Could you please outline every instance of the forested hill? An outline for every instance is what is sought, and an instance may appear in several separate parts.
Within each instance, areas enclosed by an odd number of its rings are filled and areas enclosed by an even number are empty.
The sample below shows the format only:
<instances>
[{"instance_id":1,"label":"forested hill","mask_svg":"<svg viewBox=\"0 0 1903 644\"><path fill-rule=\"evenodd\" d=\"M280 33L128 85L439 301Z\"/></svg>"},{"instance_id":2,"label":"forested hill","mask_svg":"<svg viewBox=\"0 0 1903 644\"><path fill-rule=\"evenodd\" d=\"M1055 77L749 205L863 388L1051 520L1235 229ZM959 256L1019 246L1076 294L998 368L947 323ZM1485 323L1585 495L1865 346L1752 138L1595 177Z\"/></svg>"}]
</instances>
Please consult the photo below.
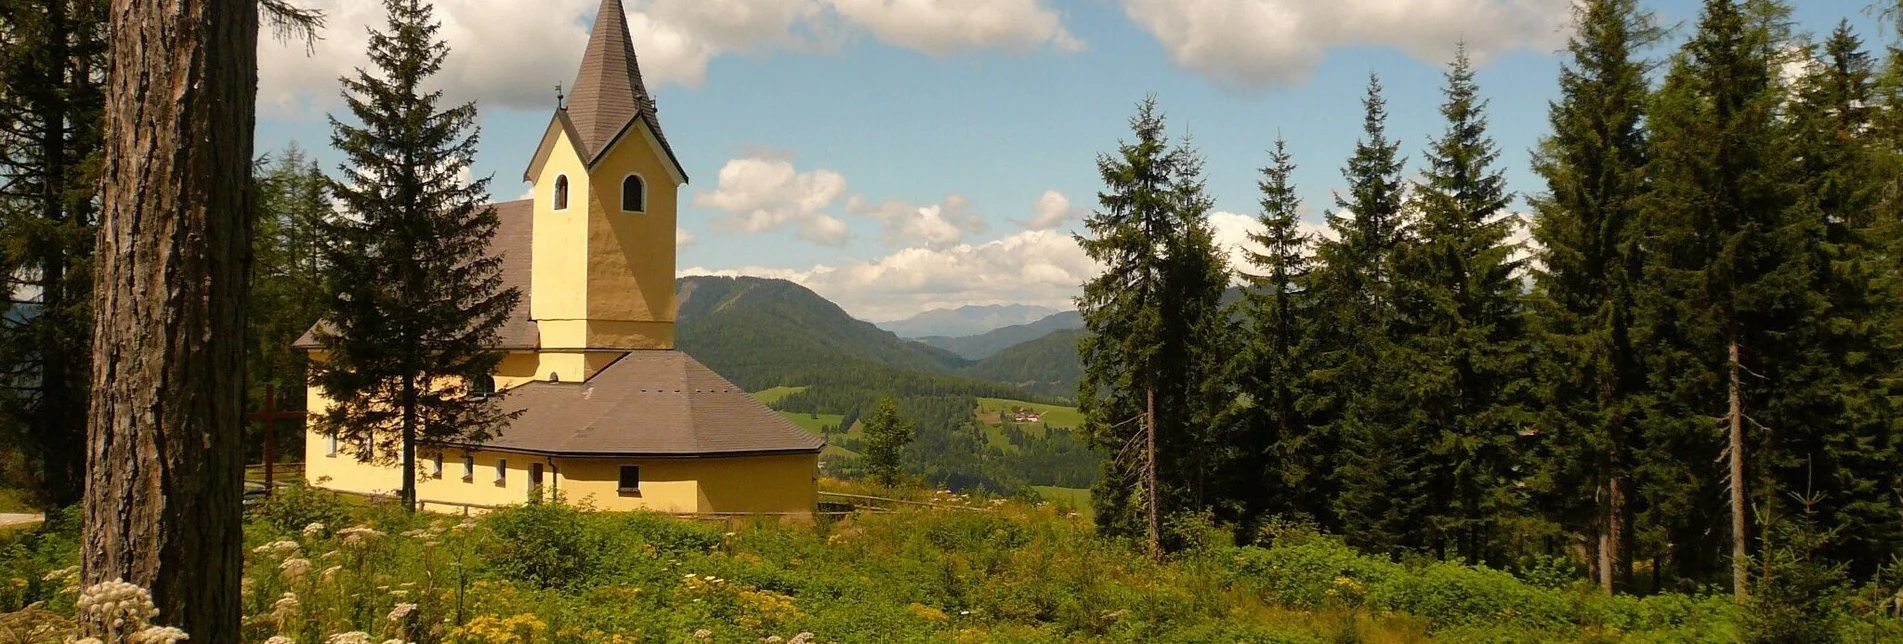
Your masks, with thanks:
<instances>
[{"instance_id":1,"label":"forested hill","mask_svg":"<svg viewBox=\"0 0 1903 644\"><path fill-rule=\"evenodd\" d=\"M1069 398L1075 396L1083 371L1078 345L1085 332L1081 329L1072 328L1050 332L1036 339L1010 346L966 369L965 373L978 379L1015 385L1028 392L1053 397Z\"/></svg>"},{"instance_id":2,"label":"forested hill","mask_svg":"<svg viewBox=\"0 0 1903 644\"><path fill-rule=\"evenodd\" d=\"M783 385L813 385L822 383L875 389L922 390L1008 397L1019 392L1009 386L975 381L956 374L972 363L947 351L904 339L853 317L833 303L806 288L785 280L696 276L679 279L678 347L738 385L752 391Z\"/></svg>"},{"instance_id":3,"label":"forested hill","mask_svg":"<svg viewBox=\"0 0 1903 644\"><path fill-rule=\"evenodd\" d=\"M1079 329L1083 327L1082 315L1076 311L1067 311L1048 316L1032 323L999 328L982 334L959 337L936 336L919 338L918 341L952 352L970 360L983 360L1008 348L1043 338L1056 331Z\"/></svg>"}]
</instances>

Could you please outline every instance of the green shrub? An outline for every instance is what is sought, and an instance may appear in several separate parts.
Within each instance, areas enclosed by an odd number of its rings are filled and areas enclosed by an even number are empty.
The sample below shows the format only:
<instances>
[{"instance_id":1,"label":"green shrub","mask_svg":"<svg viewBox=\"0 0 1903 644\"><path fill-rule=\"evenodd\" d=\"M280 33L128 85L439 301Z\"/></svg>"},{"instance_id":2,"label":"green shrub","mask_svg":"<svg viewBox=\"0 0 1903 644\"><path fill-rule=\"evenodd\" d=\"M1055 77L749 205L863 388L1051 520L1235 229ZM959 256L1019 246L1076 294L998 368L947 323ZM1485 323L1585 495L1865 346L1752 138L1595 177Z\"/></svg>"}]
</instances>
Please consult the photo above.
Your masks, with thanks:
<instances>
[{"instance_id":1,"label":"green shrub","mask_svg":"<svg viewBox=\"0 0 1903 644\"><path fill-rule=\"evenodd\" d=\"M323 525L325 533L346 527L351 520L351 507L335 494L300 484L277 488L255 511L257 515L283 532L298 532L314 524Z\"/></svg>"},{"instance_id":2,"label":"green shrub","mask_svg":"<svg viewBox=\"0 0 1903 644\"><path fill-rule=\"evenodd\" d=\"M600 570L605 547L601 534L588 520L587 513L562 503L534 503L528 505L499 509L483 520L493 535L485 550L490 565L504 577L543 588L575 588L587 581Z\"/></svg>"}]
</instances>

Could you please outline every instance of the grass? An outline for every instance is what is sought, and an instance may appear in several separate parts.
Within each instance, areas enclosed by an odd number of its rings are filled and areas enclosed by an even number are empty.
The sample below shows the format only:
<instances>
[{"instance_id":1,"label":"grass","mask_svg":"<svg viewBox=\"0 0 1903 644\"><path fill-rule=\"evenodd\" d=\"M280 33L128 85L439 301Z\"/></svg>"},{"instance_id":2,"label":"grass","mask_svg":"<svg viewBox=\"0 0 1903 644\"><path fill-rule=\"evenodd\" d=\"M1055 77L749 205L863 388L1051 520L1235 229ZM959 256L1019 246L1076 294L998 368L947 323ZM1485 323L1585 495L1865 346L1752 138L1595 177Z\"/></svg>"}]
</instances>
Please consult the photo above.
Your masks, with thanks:
<instances>
[{"instance_id":1,"label":"grass","mask_svg":"<svg viewBox=\"0 0 1903 644\"><path fill-rule=\"evenodd\" d=\"M0 488L0 514L21 513L38 513L39 509L32 504L29 493L23 490L8 488Z\"/></svg>"},{"instance_id":2,"label":"grass","mask_svg":"<svg viewBox=\"0 0 1903 644\"><path fill-rule=\"evenodd\" d=\"M1539 585L1496 570L1426 560L1407 563L1357 553L1332 537L1285 530L1263 545L1233 546L1225 529L1192 522L1171 524L1184 548L1156 563L1134 542L1099 536L1091 524L1062 507L920 490L883 490L822 482L828 488L924 501L936 506L813 521L769 518L682 519L650 514L617 514L549 504L509 508L476 518L407 515L390 505L348 506L310 489L279 495L245 525L244 642L282 636L298 642L322 642L355 630L360 641L395 640L423 644L755 643L772 637L844 644L896 642L1261 642L1270 644L1480 642L1736 642L1748 636L1752 615L1722 595L1605 596L1581 579ZM62 520L30 535L0 535L0 614L40 602L24 619L72 614L69 568L78 560L77 521ZM1876 611L1819 614L1844 642L1900 641L1903 624ZM1893 594L1893 587L1859 593L1859 601Z\"/></svg>"},{"instance_id":3,"label":"grass","mask_svg":"<svg viewBox=\"0 0 1903 644\"><path fill-rule=\"evenodd\" d=\"M805 391L808 387L801 386L797 387L785 386L780 386L753 393L753 396L762 403L771 406L788 396Z\"/></svg>"},{"instance_id":4,"label":"grass","mask_svg":"<svg viewBox=\"0 0 1903 644\"><path fill-rule=\"evenodd\" d=\"M1076 510L1086 519L1090 519L1093 515L1090 490L1082 488L1073 488L1049 486L1033 486L1044 500L1059 507L1066 507Z\"/></svg>"},{"instance_id":5,"label":"grass","mask_svg":"<svg viewBox=\"0 0 1903 644\"><path fill-rule=\"evenodd\" d=\"M823 427L830 426L835 428L842 423L844 419L843 415L831 414L814 414L780 411L781 415L800 427L816 434L821 433Z\"/></svg>"},{"instance_id":6,"label":"grass","mask_svg":"<svg viewBox=\"0 0 1903 644\"><path fill-rule=\"evenodd\" d=\"M1043 416L1042 424L1053 428L1074 429L1081 426L1083 422L1082 414L1074 407L1041 404L1012 400L992 398L979 398L979 417L982 422L993 425L1000 424L1009 412L1020 408L1038 412Z\"/></svg>"}]
</instances>

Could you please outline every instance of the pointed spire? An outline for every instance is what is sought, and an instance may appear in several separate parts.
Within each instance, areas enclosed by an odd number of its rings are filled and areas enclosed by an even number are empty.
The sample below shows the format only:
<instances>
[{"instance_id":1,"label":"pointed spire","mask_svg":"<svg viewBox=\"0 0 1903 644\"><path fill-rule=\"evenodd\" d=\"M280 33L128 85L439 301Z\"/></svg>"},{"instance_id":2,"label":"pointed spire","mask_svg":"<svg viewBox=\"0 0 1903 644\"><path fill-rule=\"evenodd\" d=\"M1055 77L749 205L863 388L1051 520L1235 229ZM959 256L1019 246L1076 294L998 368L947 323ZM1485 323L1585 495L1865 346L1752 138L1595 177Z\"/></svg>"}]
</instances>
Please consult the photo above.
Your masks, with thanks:
<instances>
[{"instance_id":1,"label":"pointed spire","mask_svg":"<svg viewBox=\"0 0 1903 644\"><path fill-rule=\"evenodd\" d=\"M568 98L567 113L578 132L583 154L591 158L599 154L622 129L638 116L645 116L664 145L654 102L643 82L622 3L618 0L602 0L577 79Z\"/></svg>"}]
</instances>

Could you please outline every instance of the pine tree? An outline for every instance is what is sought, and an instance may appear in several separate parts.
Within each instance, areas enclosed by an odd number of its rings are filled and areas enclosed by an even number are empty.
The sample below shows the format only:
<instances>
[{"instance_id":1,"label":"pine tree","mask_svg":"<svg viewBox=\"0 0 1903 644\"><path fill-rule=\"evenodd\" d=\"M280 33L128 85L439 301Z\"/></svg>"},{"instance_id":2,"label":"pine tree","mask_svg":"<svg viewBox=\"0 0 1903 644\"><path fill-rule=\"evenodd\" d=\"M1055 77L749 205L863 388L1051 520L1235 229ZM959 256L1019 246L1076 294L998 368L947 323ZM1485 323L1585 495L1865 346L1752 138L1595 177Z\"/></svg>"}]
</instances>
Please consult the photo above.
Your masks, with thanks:
<instances>
[{"instance_id":1,"label":"pine tree","mask_svg":"<svg viewBox=\"0 0 1903 644\"><path fill-rule=\"evenodd\" d=\"M903 449L914 440L914 425L901 417L895 400L889 396L884 396L872 415L867 418L864 428L865 442L864 464L868 473L888 488L897 487L903 478L899 460Z\"/></svg>"},{"instance_id":2,"label":"pine tree","mask_svg":"<svg viewBox=\"0 0 1903 644\"><path fill-rule=\"evenodd\" d=\"M1410 419L1424 424L1398 430L1426 440L1430 484L1428 520L1422 527L1437 550L1447 548L1470 562L1500 562L1506 540L1501 527L1523 509L1517 490L1520 432L1530 426L1526 404L1531 392L1531 351L1526 312L1519 279L1523 261L1513 258L1518 246L1509 241L1518 219L1506 210L1512 198L1498 164L1498 148L1487 134L1486 101L1481 97L1463 44L1447 72L1442 111L1448 130L1429 146L1424 180L1414 188L1416 217L1411 241L1398 257L1395 285L1405 331L1402 340L1412 367L1403 378L1418 410Z\"/></svg>"},{"instance_id":3,"label":"pine tree","mask_svg":"<svg viewBox=\"0 0 1903 644\"><path fill-rule=\"evenodd\" d=\"M1087 419L1084 430L1094 444L1112 455L1093 495L1100 527L1110 534L1147 536L1153 554L1160 555L1162 518L1179 512L1199 510L1203 501L1207 456L1197 450L1210 446L1211 394L1220 371L1212 366L1222 344L1221 294L1227 284L1227 272L1206 219L1211 203L1203 191L1200 162L1187 144L1173 147L1165 137L1165 120L1151 98L1142 103L1130 123L1135 139L1121 143L1116 153L1100 155L1097 163L1105 186L1098 211L1085 220L1089 233L1077 239L1088 255L1106 266L1104 274L1086 283L1078 302L1089 333L1079 346L1085 369L1079 388L1079 404Z\"/></svg>"},{"instance_id":4,"label":"pine tree","mask_svg":"<svg viewBox=\"0 0 1903 644\"><path fill-rule=\"evenodd\" d=\"M1250 402L1240 412L1242 454L1238 460L1245 489L1239 490L1247 521L1278 514L1318 519L1327 515L1332 449L1311 428L1300 404L1309 370L1308 348L1309 302L1303 286L1309 275L1310 238L1300 227L1301 203L1292 180L1295 166L1283 140L1278 139L1270 155L1270 165L1261 169L1260 231L1251 233L1250 240L1262 251L1247 254L1253 270L1247 276L1250 286L1236 306L1244 323L1236 372L1232 377Z\"/></svg>"},{"instance_id":5,"label":"pine tree","mask_svg":"<svg viewBox=\"0 0 1903 644\"><path fill-rule=\"evenodd\" d=\"M281 152L259 179L258 207L252 246L253 262L251 268L252 303L248 325L250 346L247 352L248 398L260 401L268 387L276 391L278 409L304 409L309 359L293 347L294 341L322 317L329 304L322 261L324 227L331 214L327 177L302 149L293 144ZM280 451L299 453L295 444L280 444Z\"/></svg>"},{"instance_id":6,"label":"pine tree","mask_svg":"<svg viewBox=\"0 0 1903 644\"><path fill-rule=\"evenodd\" d=\"M1758 406L1775 398L1793 351L1787 336L1812 303L1806 288L1808 268L1802 260L1805 223L1793 217L1791 150L1776 118L1785 92L1774 74L1784 42L1778 28L1779 8L1772 3L1707 0L1696 33L1674 61L1651 115L1651 190L1646 200L1647 242L1642 340L1650 354L1650 385L1660 398L1645 422L1648 512L1675 546L1674 559L1681 573L1697 576L1708 562L1692 550L1711 533L1729 536L1733 592L1740 601L1748 596L1751 484L1767 475L1754 448L1767 432L1795 431L1760 420ZM1724 471L1707 471L1712 456L1723 456ZM1713 512L1713 498L1728 498L1728 507Z\"/></svg>"},{"instance_id":7,"label":"pine tree","mask_svg":"<svg viewBox=\"0 0 1903 644\"><path fill-rule=\"evenodd\" d=\"M1807 311L1811 316L1778 344L1791 354L1784 381L1766 405L1767 424L1775 428L1765 450L1768 484L1760 504L1789 522L1801 511L1805 521L1823 525L1834 534L1813 554L1848 566L1847 573L1864 580L1903 548L1903 511L1894 490L1901 489L1893 378L1899 367L1891 321L1899 314L1892 276L1882 269L1885 250L1878 241L1882 190L1894 165L1874 127L1874 64L1847 22L1838 26L1799 82L1796 102L1790 107L1804 194L1798 214L1807 229L1811 292L1821 305ZM1811 499L1803 508L1793 505L1793 499Z\"/></svg>"},{"instance_id":8,"label":"pine tree","mask_svg":"<svg viewBox=\"0 0 1903 644\"><path fill-rule=\"evenodd\" d=\"M1646 141L1643 123L1648 93L1647 66L1637 51L1659 38L1651 16L1638 8L1636 0L1593 0L1575 8L1576 29L1560 79L1561 99L1548 110L1552 131L1536 151L1535 169L1546 182L1546 193L1533 198L1534 216L1531 233L1539 251L1534 273L1540 343L1549 358L1542 361L1539 478L1544 513L1570 532L1588 537L1601 588L1612 592L1615 572L1631 573L1629 522L1636 502L1631 485L1637 418L1643 407L1644 369L1631 335L1640 262L1639 200L1645 188Z\"/></svg>"},{"instance_id":9,"label":"pine tree","mask_svg":"<svg viewBox=\"0 0 1903 644\"><path fill-rule=\"evenodd\" d=\"M499 221L493 209L485 204L488 178L467 182L462 177L474 159L478 137L474 103L439 110L440 91L424 92L423 83L440 69L448 53L429 5L418 0L386 0L387 30L372 33L369 55L381 76L362 70L342 81L355 126L332 118L333 144L348 156L343 179L329 186L345 215L331 220L325 257L329 287L337 294L317 337L327 357L314 365L314 378L333 405L320 421L325 432L356 448L359 459L401 463L405 508L415 509L416 451L419 444L480 443L497 433L510 419L493 396L471 396L472 383L489 378L504 355L493 348L499 330L521 298L517 290L503 287L499 258L486 252Z\"/></svg>"},{"instance_id":10,"label":"pine tree","mask_svg":"<svg viewBox=\"0 0 1903 644\"><path fill-rule=\"evenodd\" d=\"M1323 241L1316 250L1316 267L1302 288L1315 299L1314 368L1303 403L1327 439L1339 445L1340 461L1332 473L1332 487L1339 491L1333 503L1334 522L1324 522L1362 549L1385 552L1426 545L1416 537L1425 520L1425 482L1419 470L1420 442L1393 430L1408 425L1409 405L1396 398L1392 376L1405 374L1409 367L1394 343L1398 316L1393 290L1394 262L1404 241L1403 210L1406 188L1400 175L1405 164L1386 132L1386 105L1378 79L1371 76L1365 103L1364 134L1343 172L1349 187L1326 218L1334 238Z\"/></svg>"},{"instance_id":11,"label":"pine tree","mask_svg":"<svg viewBox=\"0 0 1903 644\"><path fill-rule=\"evenodd\" d=\"M21 460L33 469L41 500L58 507L75 503L82 498L85 466L84 425L89 399L92 274L91 267L98 215L97 192L106 64L106 2L99 0L0 0L0 87L0 187L0 273L8 277L6 311L0 318L0 377L7 381L0 399L0 439L24 449Z\"/></svg>"}]
</instances>

